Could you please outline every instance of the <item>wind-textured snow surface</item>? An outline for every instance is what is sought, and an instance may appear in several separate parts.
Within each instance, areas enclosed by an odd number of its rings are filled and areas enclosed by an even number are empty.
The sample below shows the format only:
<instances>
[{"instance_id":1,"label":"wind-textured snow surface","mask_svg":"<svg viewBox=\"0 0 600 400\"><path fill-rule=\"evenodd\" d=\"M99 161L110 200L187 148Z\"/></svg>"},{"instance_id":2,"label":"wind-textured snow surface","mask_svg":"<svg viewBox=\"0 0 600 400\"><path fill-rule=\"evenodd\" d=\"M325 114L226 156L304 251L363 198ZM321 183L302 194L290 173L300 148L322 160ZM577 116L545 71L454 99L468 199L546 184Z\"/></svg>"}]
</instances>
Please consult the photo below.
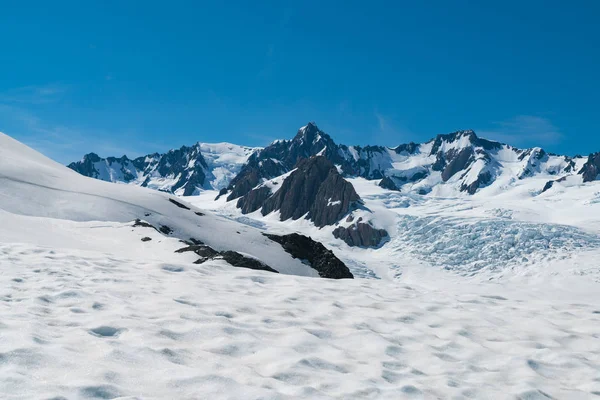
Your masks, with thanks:
<instances>
[{"instance_id":1,"label":"wind-textured snow surface","mask_svg":"<svg viewBox=\"0 0 600 400\"><path fill-rule=\"evenodd\" d=\"M416 285L372 280L336 281L296 277L238 269L216 263L202 265L140 261L98 253L61 250L30 245L2 244L0 248L0 391L2 399L111 399L115 398L142 399L331 399L473 398L482 399L591 399L600 394L600 305L595 297L575 296L569 298L525 288L517 292L501 286L474 287L467 291L451 286L433 290Z\"/></svg>"}]
</instances>

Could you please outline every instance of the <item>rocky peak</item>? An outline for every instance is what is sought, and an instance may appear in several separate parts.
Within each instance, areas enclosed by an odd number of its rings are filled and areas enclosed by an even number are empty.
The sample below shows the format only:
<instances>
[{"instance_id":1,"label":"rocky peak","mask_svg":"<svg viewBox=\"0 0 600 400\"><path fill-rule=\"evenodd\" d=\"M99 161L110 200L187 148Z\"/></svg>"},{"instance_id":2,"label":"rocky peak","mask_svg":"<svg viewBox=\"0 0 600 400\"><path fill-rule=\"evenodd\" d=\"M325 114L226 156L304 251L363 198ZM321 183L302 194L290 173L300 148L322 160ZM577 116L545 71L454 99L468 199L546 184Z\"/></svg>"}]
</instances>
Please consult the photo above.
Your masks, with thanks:
<instances>
[{"instance_id":1,"label":"rocky peak","mask_svg":"<svg viewBox=\"0 0 600 400\"><path fill-rule=\"evenodd\" d=\"M413 142L411 142L407 144L402 144L394 148L393 149L396 154L400 154L405 153L409 155L415 154L419 148L419 145Z\"/></svg>"},{"instance_id":2,"label":"rocky peak","mask_svg":"<svg viewBox=\"0 0 600 400\"><path fill-rule=\"evenodd\" d=\"M332 233L334 237L342 240L350 246L367 247L378 247L382 245L384 241L388 239L389 235L386 230L374 228L371 222L362 222L362 217L356 222L347 227L343 226L337 227Z\"/></svg>"},{"instance_id":3,"label":"rocky peak","mask_svg":"<svg viewBox=\"0 0 600 400\"><path fill-rule=\"evenodd\" d=\"M295 233L281 236L270 234L263 234L268 238L280 244L286 252L290 254L295 258L307 261L313 269L317 271L322 278L337 279L353 279L353 275L344 263L336 257L334 253L322 244L309 237Z\"/></svg>"},{"instance_id":4,"label":"rocky peak","mask_svg":"<svg viewBox=\"0 0 600 400\"><path fill-rule=\"evenodd\" d=\"M289 219L299 219L305 215L319 227L333 224L342 218L360 198L351 184L343 179L333 164L325 156L316 156L309 159L305 159L298 163L296 170L285 179L280 188L274 195L265 201L261 211L264 216L275 210L280 210L280 217L282 221Z\"/></svg>"},{"instance_id":5,"label":"rocky peak","mask_svg":"<svg viewBox=\"0 0 600 400\"><path fill-rule=\"evenodd\" d=\"M265 179L270 179L290 171L302 160L318 155L322 155L334 163L341 163L338 153L338 147L329 135L320 130L315 123L311 122L299 129L295 137L289 141L276 141L265 148L253 154L237 176L231 182L228 188L230 193L226 200L230 201L243 196Z\"/></svg>"},{"instance_id":6,"label":"rocky peak","mask_svg":"<svg viewBox=\"0 0 600 400\"><path fill-rule=\"evenodd\" d=\"M300 140L309 143L313 143L322 139L321 133L322 134L328 137L329 136L320 131L315 122L309 122L308 124L300 128L295 136L294 141L298 141Z\"/></svg>"},{"instance_id":7,"label":"rocky peak","mask_svg":"<svg viewBox=\"0 0 600 400\"><path fill-rule=\"evenodd\" d=\"M579 172L578 174L582 175L584 183L593 181L597 180L600 176L600 152L596 153L590 154L587 161Z\"/></svg>"},{"instance_id":8,"label":"rocky peak","mask_svg":"<svg viewBox=\"0 0 600 400\"><path fill-rule=\"evenodd\" d=\"M378 185L379 187L390 190L395 191L400 191L400 190L395 183L391 178L386 176L382 179Z\"/></svg>"},{"instance_id":9,"label":"rocky peak","mask_svg":"<svg viewBox=\"0 0 600 400\"><path fill-rule=\"evenodd\" d=\"M458 147L463 148L471 146L472 147L480 147L488 151L501 149L502 145L501 143L480 138L476 134L473 130L461 130L447 134L443 134L437 135L433 141L433 145L431 150L430 155L434 155L442 149L445 143L455 145L452 147Z\"/></svg>"},{"instance_id":10,"label":"rocky peak","mask_svg":"<svg viewBox=\"0 0 600 400\"><path fill-rule=\"evenodd\" d=\"M91 152L83 156L82 162L97 162L101 161L101 159L99 155L95 153Z\"/></svg>"},{"instance_id":11,"label":"rocky peak","mask_svg":"<svg viewBox=\"0 0 600 400\"><path fill-rule=\"evenodd\" d=\"M341 176L334 165L325 156L315 156L308 159L303 159L297 164L296 168L283 182L278 190L273 194L262 185L251 190L238 201L237 205L244 212L251 212L260 208L263 216L275 211L279 211L281 221L291 219L296 220L305 216L312 221L316 226L321 227L334 224L350 211L360 199L352 185Z\"/></svg>"}]
</instances>

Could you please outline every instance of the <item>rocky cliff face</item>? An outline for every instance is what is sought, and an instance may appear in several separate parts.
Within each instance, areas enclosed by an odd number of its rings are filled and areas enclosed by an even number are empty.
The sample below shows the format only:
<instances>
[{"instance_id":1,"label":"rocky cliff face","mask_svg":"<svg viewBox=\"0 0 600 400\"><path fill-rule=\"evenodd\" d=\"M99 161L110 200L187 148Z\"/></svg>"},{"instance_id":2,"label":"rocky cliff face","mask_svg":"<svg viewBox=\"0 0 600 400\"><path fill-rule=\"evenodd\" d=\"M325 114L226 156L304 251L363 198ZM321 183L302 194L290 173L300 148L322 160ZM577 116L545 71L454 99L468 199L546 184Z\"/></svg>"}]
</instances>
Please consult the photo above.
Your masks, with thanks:
<instances>
[{"instance_id":1,"label":"rocky cliff face","mask_svg":"<svg viewBox=\"0 0 600 400\"><path fill-rule=\"evenodd\" d=\"M579 172L579 173L583 178L583 182L591 182L597 180L600 176L600 152L596 153L590 155L587 161Z\"/></svg>"},{"instance_id":2,"label":"rocky cliff face","mask_svg":"<svg viewBox=\"0 0 600 400\"><path fill-rule=\"evenodd\" d=\"M320 276L324 278L339 279L354 279L353 275L345 264L335 256L333 252L320 243L313 240L309 237L295 233L283 236L268 234L264 234L270 239L280 244L286 252L290 254L295 258L307 261L313 269L317 270Z\"/></svg>"},{"instance_id":3,"label":"rocky cliff face","mask_svg":"<svg viewBox=\"0 0 600 400\"><path fill-rule=\"evenodd\" d=\"M246 194L263 180L274 178L292 170L299 161L320 154L331 160L339 161L337 154L337 146L329 136L318 129L315 123L310 123L300 129L292 140L277 140L267 147L253 154L237 176L232 180L228 188L229 194L227 200L230 201Z\"/></svg>"},{"instance_id":4,"label":"rocky cliff face","mask_svg":"<svg viewBox=\"0 0 600 400\"><path fill-rule=\"evenodd\" d=\"M388 177L384 177L380 182L378 186L379 186L385 189L396 191L400 191L400 190L392 179Z\"/></svg>"},{"instance_id":5,"label":"rocky cliff face","mask_svg":"<svg viewBox=\"0 0 600 400\"><path fill-rule=\"evenodd\" d=\"M260 209L263 216L275 211L279 211L281 221L291 219L296 220L305 216L313 222L317 227L335 224L361 200L351 184L341 177L334 165L325 156L318 156L307 159L301 159L294 170L283 182L276 192L272 193L270 188L263 186L255 188L239 199L237 205L246 213Z\"/></svg>"},{"instance_id":6,"label":"rocky cliff face","mask_svg":"<svg viewBox=\"0 0 600 400\"><path fill-rule=\"evenodd\" d=\"M357 222L347 227L341 226L336 228L333 232L333 236L344 241L344 242L350 246L365 247L379 247L389 236L386 230L374 228L370 223L363 222L361 217Z\"/></svg>"}]
</instances>

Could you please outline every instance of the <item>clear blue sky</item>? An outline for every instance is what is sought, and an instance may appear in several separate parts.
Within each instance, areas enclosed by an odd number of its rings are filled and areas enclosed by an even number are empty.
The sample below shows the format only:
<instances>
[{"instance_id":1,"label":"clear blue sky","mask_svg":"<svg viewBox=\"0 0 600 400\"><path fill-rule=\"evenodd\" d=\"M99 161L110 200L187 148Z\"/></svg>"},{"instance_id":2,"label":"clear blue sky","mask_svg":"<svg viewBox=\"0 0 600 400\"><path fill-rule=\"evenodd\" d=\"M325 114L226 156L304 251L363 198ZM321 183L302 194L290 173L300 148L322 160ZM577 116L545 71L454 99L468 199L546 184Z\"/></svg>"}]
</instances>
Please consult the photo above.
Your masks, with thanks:
<instances>
[{"instance_id":1,"label":"clear blue sky","mask_svg":"<svg viewBox=\"0 0 600 400\"><path fill-rule=\"evenodd\" d=\"M139 155L201 141L224 141L260 146L278 138L290 138L299 127L312 120L341 143L394 145L410 141L423 141L439 133L471 128L484 136L524 147L539 145L551 151L570 154L600 151L600 1L337 1L189 1L87 1L4 2L0 14L0 129L62 162L76 160L91 150L103 155Z\"/></svg>"}]
</instances>

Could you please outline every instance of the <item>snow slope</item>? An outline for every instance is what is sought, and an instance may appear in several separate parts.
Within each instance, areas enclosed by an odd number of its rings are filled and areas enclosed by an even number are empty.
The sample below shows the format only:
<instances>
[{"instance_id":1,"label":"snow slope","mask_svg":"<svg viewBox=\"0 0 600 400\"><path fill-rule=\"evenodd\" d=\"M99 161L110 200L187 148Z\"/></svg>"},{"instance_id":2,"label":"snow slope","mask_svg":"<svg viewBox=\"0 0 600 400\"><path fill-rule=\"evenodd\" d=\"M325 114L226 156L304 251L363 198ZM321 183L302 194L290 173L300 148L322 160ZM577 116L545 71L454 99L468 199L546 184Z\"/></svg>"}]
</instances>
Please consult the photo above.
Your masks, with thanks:
<instances>
[{"instance_id":1,"label":"snow slope","mask_svg":"<svg viewBox=\"0 0 600 400\"><path fill-rule=\"evenodd\" d=\"M454 196L443 197L418 195L387 190L378 186L378 181L359 178L348 178L364 202L364 208L353 212L354 221L361 217L388 232L391 237L378 248L370 249L351 247L333 237L332 232L337 226L349 225L344 219L336 225L318 229L306 220L280 222L277 212L263 217L260 212L243 215L233 202L227 203L223 198L213 202L215 192L207 192L200 196L185 198L194 204L240 222L266 230L279 233L300 232L328 245L350 268L355 276L395 279L410 272L412 267L423 265L433 269L444 270L480 281L493 280L543 280L547 278L560 279L569 276L584 276L589 280L600 282L600 182L578 183L564 187L568 182L559 183L548 192L540 194L538 188L546 179L544 175L512 183L511 190L498 190L493 186L485 187L473 195L453 192Z\"/></svg>"},{"instance_id":2,"label":"snow slope","mask_svg":"<svg viewBox=\"0 0 600 400\"><path fill-rule=\"evenodd\" d=\"M157 227L166 226L173 230L171 237L186 240L190 238L200 240L217 250L232 250L249 255L284 273L317 276L316 272L298 260L294 259L277 244L263 236L260 231L197 209L182 209L168 200L174 197L164 193L134 186L114 184L84 177L69 169L52 161L3 134L0 134L0 209L11 217L21 229L16 230L13 225L4 224L0 229L7 239L13 232L21 238L25 227L32 232L28 243L43 244L57 234L64 235L63 246L71 246L82 241L77 234L72 235L72 222L83 223L97 222L130 223L137 219L142 219ZM90 242L84 246L94 248L94 230L82 230ZM24 216L50 218L54 222L40 221ZM124 238L120 247L130 247L129 240ZM48 232L37 228L42 225L51 227Z\"/></svg>"},{"instance_id":3,"label":"snow slope","mask_svg":"<svg viewBox=\"0 0 600 400\"><path fill-rule=\"evenodd\" d=\"M210 172L209 179L209 187L214 189L219 190L227 186L232 179L238 174L242 167L247 161L251 154L259 149L227 143L222 143L198 143L201 152L208 166Z\"/></svg>"},{"instance_id":4,"label":"snow slope","mask_svg":"<svg viewBox=\"0 0 600 400\"><path fill-rule=\"evenodd\" d=\"M435 289L418 284L365 280L330 281L237 269L215 263L200 265L135 260L100 253L64 250L21 244L0 243L0 397L7 400L26 399L299 399L593 399L600 395L600 310L597 291L566 292L563 287L534 288L488 284L466 285L448 282Z\"/></svg>"}]
</instances>

